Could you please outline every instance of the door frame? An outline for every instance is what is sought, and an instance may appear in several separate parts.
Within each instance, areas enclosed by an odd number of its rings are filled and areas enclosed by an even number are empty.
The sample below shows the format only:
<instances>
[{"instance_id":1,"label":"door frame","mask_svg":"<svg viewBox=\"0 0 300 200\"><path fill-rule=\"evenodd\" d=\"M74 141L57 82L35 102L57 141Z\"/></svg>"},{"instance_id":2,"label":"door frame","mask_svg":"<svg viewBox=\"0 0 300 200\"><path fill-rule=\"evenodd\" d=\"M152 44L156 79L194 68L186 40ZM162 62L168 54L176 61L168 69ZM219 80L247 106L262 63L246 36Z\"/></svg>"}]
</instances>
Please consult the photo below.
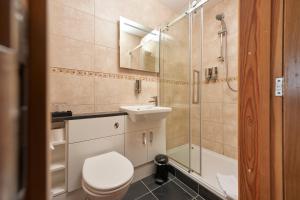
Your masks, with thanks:
<instances>
[{"instance_id":1,"label":"door frame","mask_svg":"<svg viewBox=\"0 0 300 200\"><path fill-rule=\"evenodd\" d=\"M47 83L48 79L47 60L47 0L25 0L28 4L28 63L28 144L28 166L26 199L30 200L33 199L49 199L50 195L49 172L49 157L48 133L50 121L50 118L48 110L48 90Z\"/></svg>"},{"instance_id":2,"label":"door frame","mask_svg":"<svg viewBox=\"0 0 300 200\"><path fill-rule=\"evenodd\" d=\"M271 94L272 88L271 80L278 75L276 69L280 72L280 68L274 68L275 63L281 63L280 59L275 61L274 52L270 50L275 46L280 56L280 26L276 29L274 25L280 21L281 17L272 20L281 13L276 13L277 6L284 0L265 0L261 1L257 0L240 0L239 5L240 18L239 63L239 132L238 138L239 148L239 199L263 199L270 200L274 191L280 191L280 170L271 169L271 163L277 163L280 167L281 159L280 157L281 151L275 152L275 146L280 146L280 133L275 126L274 122L281 118L273 118L271 114L273 110L281 111L276 107L282 104L273 98ZM28 0L29 10L28 22L29 24L29 81L29 128L29 149L28 184L27 199L48 199L49 186L48 171L48 134L50 117L48 116L47 91L47 82L46 35L47 9L45 0ZM278 30L278 35L274 34L274 30ZM278 40L270 40L277 38ZM278 179L278 183L274 184Z\"/></svg>"}]
</instances>

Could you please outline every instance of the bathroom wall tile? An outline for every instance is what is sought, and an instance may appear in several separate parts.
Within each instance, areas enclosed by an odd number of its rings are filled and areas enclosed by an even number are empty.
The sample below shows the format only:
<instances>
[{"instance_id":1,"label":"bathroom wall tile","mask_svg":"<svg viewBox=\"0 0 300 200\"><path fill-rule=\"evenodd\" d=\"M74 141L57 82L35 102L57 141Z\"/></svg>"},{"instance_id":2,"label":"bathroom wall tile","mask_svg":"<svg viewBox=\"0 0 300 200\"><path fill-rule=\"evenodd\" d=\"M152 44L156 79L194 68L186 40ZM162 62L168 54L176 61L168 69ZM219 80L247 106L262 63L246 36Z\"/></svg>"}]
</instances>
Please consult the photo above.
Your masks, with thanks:
<instances>
[{"instance_id":1,"label":"bathroom wall tile","mask_svg":"<svg viewBox=\"0 0 300 200\"><path fill-rule=\"evenodd\" d=\"M48 62L50 67L59 67L75 69L92 70L94 65L94 56L93 47L92 43L84 42L72 39L68 37L51 34L49 44L49 58Z\"/></svg>"},{"instance_id":2,"label":"bathroom wall tile","mask_svg":"<svg viewBox=\"0 0 300 200\"><path fill-rule=\"evenodd\" d=\"M77 9L81 11L86 12L90 14L94 15L94 4L95 4L94 0L55 0L56 2L70 7L73 8Z\"/></svg>"},{"instance_id":3,"label":"bathroom wall tile","mask_svg":"<svg viewBox=\"0 0 300 200\"><path fill-rule=\"evenodd\" d=\"M203 147L210 150L215 152L218 153L223 154L223 144L221 143L215 142L210 140L202 139L201 141L202 147Z\"/></svg>"},{"instance_id":4,"label":"bathroom wall tile","mask_svg":"<svg viewBox=\"0 0 300 200\"><path fill-rule=\"evenodd\" d=\"M202 135L201 133L202 138L212 141L219 142L219 143L223 143L223 124L207 121L203 121L202 124Z\"/></svg>"},{"instance_id":5,"label":"bathroom wall tile","mask_svg":"<svg viewBox=\"0 0 300 200\"><path fill-rule=\"evenodd\" d=\"M237 159L238 155L237 157L237 148L229 146L230 145L224 145L224 155L230 157L234 159Z\"/></svg>"},{"instance_id":6,"label":"bathroom wall tile","mask_svg":"<svg viewBox=\"0 0 300 200\"><path fill-rule=\"evenodd\" d=\"M204 120L216 122L221 122L223 121L222 112L222 107L223 107L222 103L203 103L202 106L202 119Z\"/></svg>"},{"instance_id":7,"label":"bathroom wall tile","mask_svg":"<svg viewBox=\"0 0 300 200\"><path fill-rule=\"evenodd\" d=\"M98 45L100 45L116 49L118 48L118 24L110 21L105 20L98 18L96 18L95 21L95 43Z\"/></svg>"},{"instance_id":8,"label":"bathroom wall tile","mask_svg":"<svg viewBox=\"0 0 300 200\"><path fill-rule=\"evenodd\" d=\"M94 42L94 19L93 15L65 6L61 4L52 3L50 9L51 11L49 15L49 25L50 33L52 33L60 35L69 37L75 39L88 42Z\"/></svg>"},{"instance_id":9,"label":"bathroom wall tile","mask_svg":"<svg viewBox=\"0 0 300 200\"><path fill-rule=\"evenodd\" d=\"M226 145L230 145L230 146L238 148L237 147L237 126L235 125L223 125L224 137L224 144Z\"/></svg>"},{"instance_id":10,"label":"bathroom wall tile","mask_svg":"<svg viewBox=\"0 0 300 200\"><path fill-rule=\"evenodd\" d=\"M224 97L223 100L224 103L233 103L237 104L238 102L238 92L231 91L228 86L226 82L224 82L223 84L222 82L223 92L224 95L222 96ZM232 88L234 89L238 89L238 85L237 81L230 81L229 83Z\"/></svg>"},{"instance_id":11,"label":"bathroom wall tile","mask_svg":"<svg viewBox=\"0 0 300 200\"><path fill-rule=\"evenodd\" d=\"M78 105L62 104L51 104L50 107L50 111L53 112L62 111L71 110L73 114L79 114L90 113L95 113L94 104L90 105Z\"/></svg>"},{"instance_id":12,"label":"bathroom wall tile","mask_svg":"<svg viewBox=\"0 0 300 200\"><path fill-rule=\"evenodd\" d=\"M237 110L237 104L224 103L223 106L223 116L224 124L227 124L236 125L237 123L238 118L237 120L238 115Z\"/></svg>"},{"instance_id":13,"label":"bathroom wall tile","mask_svg":"<svg viewBox=\"0 0 300 200\"><path fill-rule=\"evenodd\" d=\"M97 71L106 72L110 72L117 73L119 70L119 55L117 50L115 49L102 46L95 45L95 66L94 70Z\"/></svg>"},{"instance_id":14,"label":"bathroom wall tile","mask_svg":"<svg viewBox=\"0 0 300 200\"><path fill-rule=\"evenodd\" d=\"M174 15L173 11L163 5L158 1L148 0L144 1L134 0L124 0L120 1L116 0L112 0L108 1L104 0L95 0L95 15L100 18L116 22L118 21L120 16L127 18L142 24L146 26L153 27L153 28L160 24L162 24L172 19ZM155 11L155 15L153 15L153 11Z\"/></svg>"},{"instance_id":15,"label":"bathroom wall tile","mask_svg":"<svg viewBox=\"0 0 300 200\"><path fill-rule=\"evenodd\" d=\"M101 105L96 104L95 107L95 112L105 112L118 111L120 110L120 106L124 104L99 104Z\"/></svg>"},{"instance_id":16,"label":"bathroom wall tile","mask_svg":"<svg viewBox=\"0 0 300 200\"><path fill-rule=\"evenodd\" d=\"M66 74L50 73L50 102L53 103L62 103L74 105L89 105L94 104L94 79L93 77L89 77L77 76Z\"/></svg>"},{"instance_id":17,"label":"bathroom wall tile","mask_svg":"<svg viewBox=\"0 0 300 200\"><path fill-rule=\"evenodd\" d=\"M110 1L104 0L95 0L95 16L104 19L109 20L113 22L117 22L118 21L120 16L129 17L131 17L126 14L131 11L127 11L133 7L133 4L131 0L121 0L123 1L115 0L108 0Z\"/></svg>"},{"instance_id":18,"label":"bathroom wall tile","mask_svg":"<svg viewBox=\"0 0 300 200\"><path fill-rule=\"evenodd\" d=\"M134 80L112 79L105 79L107 78L101 79L97 79L96 77L95 82L95 100L96 104L100 105L107 104L125 104L132 103L136 102L137 98L134 91Z\"/></svg>"},{"instance_id":19,"label":"bathroom wall tile","mask_svg":"<svg viewBox=\"0 0 300 200\"><path fill-rule=\"evenodd\" d=\"M202 90L201 92L202 102L208 102L212 103L217 102L215 103L222 102L223 100L223 85L219 83L210 83L208 84L202 84Z\"/></svg>"}]
</instances>

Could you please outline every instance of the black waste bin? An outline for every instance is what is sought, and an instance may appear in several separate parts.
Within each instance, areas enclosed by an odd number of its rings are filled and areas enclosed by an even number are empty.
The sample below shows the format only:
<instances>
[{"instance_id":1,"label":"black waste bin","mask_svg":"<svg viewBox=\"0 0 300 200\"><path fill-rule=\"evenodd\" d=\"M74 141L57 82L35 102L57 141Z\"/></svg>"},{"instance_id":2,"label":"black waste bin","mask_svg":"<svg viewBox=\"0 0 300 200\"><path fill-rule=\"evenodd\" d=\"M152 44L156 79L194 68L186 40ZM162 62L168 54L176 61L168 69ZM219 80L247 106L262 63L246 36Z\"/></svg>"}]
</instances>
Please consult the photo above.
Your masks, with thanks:
<instances>
[{"instance_id":1,"label":"black waste bin","mask_svg":"<svg viewBox=\"0 0 300 200\"><path fill-rule=\"evenodd\" d=\"M156 155L154 161L156 165L156 171L155 178L155 182L158 184L162 184L167 181L168 181L168 159L167 155L162 154Z\"/></svg>"}]
</instances>

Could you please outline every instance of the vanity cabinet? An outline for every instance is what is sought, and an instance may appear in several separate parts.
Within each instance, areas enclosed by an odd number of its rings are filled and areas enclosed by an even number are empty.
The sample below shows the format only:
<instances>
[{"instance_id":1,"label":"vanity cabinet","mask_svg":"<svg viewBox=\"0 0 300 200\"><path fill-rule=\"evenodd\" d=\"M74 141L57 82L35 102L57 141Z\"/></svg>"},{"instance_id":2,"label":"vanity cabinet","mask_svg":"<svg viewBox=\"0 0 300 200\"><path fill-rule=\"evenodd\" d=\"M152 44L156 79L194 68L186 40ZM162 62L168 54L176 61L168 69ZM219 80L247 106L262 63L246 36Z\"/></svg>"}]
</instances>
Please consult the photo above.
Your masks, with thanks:
<instances>
[{"instance_id":1,"label":"vanity cabinet","mask_svg":"<svg viewBox=\"0 0 300 200\"><path fill-rule=\"evenodd\" d=\"M147 161L153 161L156 155L159 154L165 154L166 152L166 143L164 130L161 129L163 128L155 128L148 131L148 152Z\"/></svg>"},{"instance_id":2,"label":"vanity cabinet","mask_svg":"<svg viewBox=\"0 0 300 200\"><path fill-rule=\"evenodd\" d=\"M136 132L126 133L125 136L125 156L132 162L134 166L138 166L142 164L147 162L147 135L145 131L138 131Z\"/></svg>"},{"instance_id":3,"label":"vanity cabinet","mask_svg":"<svg viewBox=\"0 0 300 200\"><path fill-rule=\"evenodd\" d=\"M125 156L132 162L135 167L145 164L154 160L155 156L158 154L165 154L166 152L165 124L165 120L154 121L148 122L147 121L143 122L133 122L127 117L126 123L125 142Z\"/></svg>"}]
</instances>

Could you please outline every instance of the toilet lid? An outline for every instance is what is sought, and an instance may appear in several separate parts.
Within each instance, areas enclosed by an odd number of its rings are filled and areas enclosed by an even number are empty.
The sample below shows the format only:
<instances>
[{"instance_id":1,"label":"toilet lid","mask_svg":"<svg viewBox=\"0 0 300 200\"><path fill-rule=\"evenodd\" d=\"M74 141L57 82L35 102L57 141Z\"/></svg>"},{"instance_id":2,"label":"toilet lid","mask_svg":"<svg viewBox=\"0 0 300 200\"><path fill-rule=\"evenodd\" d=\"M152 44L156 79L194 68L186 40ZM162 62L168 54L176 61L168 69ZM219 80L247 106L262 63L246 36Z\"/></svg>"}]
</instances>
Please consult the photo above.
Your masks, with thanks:
<instances>
[{"instance_id":1,"label":"toilet lid","mask_svg":"<svg viewBox=\"0 0 300 200\"><path fill-rule=\"evenodd\" d=\"M84 163L83 168L82 175L85 182L91 187L97 190L112 190L117 188L125 184L130 181L133 176L134 170L132 163L126 158L120 154L116 152L111 152L86 159Z\"/></svg>"}]
</instances>

